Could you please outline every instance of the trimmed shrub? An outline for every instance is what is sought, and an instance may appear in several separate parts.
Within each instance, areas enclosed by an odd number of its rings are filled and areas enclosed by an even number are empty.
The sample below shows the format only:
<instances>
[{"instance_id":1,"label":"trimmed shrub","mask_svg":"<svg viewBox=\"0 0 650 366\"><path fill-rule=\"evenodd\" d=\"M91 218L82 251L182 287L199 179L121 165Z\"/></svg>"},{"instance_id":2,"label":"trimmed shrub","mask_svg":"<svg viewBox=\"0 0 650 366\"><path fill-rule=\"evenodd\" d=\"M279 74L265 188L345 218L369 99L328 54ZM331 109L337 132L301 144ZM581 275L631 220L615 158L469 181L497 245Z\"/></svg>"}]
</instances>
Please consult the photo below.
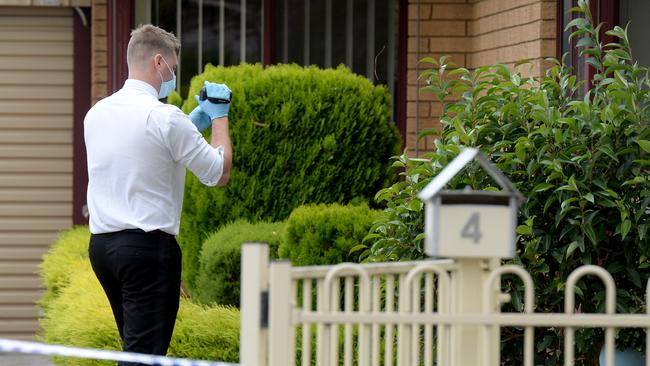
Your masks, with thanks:
<instances>
[{"instance_id":1,"label":"trimmed shrub","mask_svg":"<svg viewBox=\"0 0 650 366\"><path fill-rule=\"evenodd\" d=\"M278 257L283 258L290 258L293 266L334 264L344 262L358 262L358 254L354 251L362 242L375 220L381 212L369 208L367 204L345 206L337 204L326 205L322 204L300 207L294 210L286 221L283 239L278 250Z\"/></svg>"},{"instance_id":2,"label":"trimmed shrub","mask_svg":"<svg viewBox=\"0 0 650 366\"><path fill-rule=\"evenodd\" d=\"M224 305L239 306L241 259L241 243L246 242L261 242L269 244L271 258L277 257L277 249L280 244L280 239L284 223L260 223L252 224L244 220L239 220L225 226L217 232L212 234L204 243L200 258L200 266L197 278L196 299L203 304L216 303Z\"/></svg>"},{"instance_id":3,"label":"trimmed shrub","mask_svg":"<svg viewBox=\"0 0 650 366\"><path fill-rule=\"evenodd\" d=\"M61 289L67 286L70 280L70 275L80 269L84 269L88 263L88 248L90 236L89 230L87 226L78 226L66 231L62 232L57 240L43 257L43 261L39 266L41 279L47 289L39 303L43 308L47 308L52 300L60 293Z\"/></svg>"},{"instance_id":4,"label":"trimmed shrub","mask_svg":"<svg viewBox=\"0 0 650 366\"><path fill-rule=\"evenodd\" d=\"M173 91L167 98L166 102L179 108L181 108L183 103L183 100L181 96L175 91Z\"/></svg>"},{"instance_id":5,"label":"trimmed shrub","mask_svg":"<svg viewBox=\"0 0 650 366\"><path fill-rule=\"evenodd\" d=\"M51 299L41 322L44 331L43 340L48 343L72 346L116 350L121 350L121 342L108 301L87 260L68 275L67 286L59 288L58 296ZM238 362L239 332L239 312L233 308L218 306L207 307L195 304L182 299L168 355L178 357L233 362ZM114 365L114 362L67 358L56 358L55 363L59 365L74 366Z\"/></svg>"},{"instance_id":6,"label":"trimmed shrub","mask_svg":"<svg viewBox=\"0 0 650 366\"><path fill-rule=\"evenodd\" d=\"M525 78L502 64L470 71L462 68L449 72L446 58L422 60L436 67L422 71L428 85L422 91L433 92L443 104L442 131L427 131L423 135L440 133L434 151L425 155L426 159L410 159L404 155L396 158L395 165L405 167L405 179L378 193L377 198L387 204L386 217L374 226L365 255L368 261L411 260L423 257L423 206L417 195L465 146L477 147L503 171L527 198L520 209L516 258L511 261L527 269L534 280L536 313L555 313L576 310L582 313L601 313L606 305L606 291L601 281L590 278L578 281L576 290L578 309L564 309L564 294L567 278L572 271L584 264L598 265L610 272L616 284L616 308L618 313L645 313L645 285L650 277L650 240L648 234L650 223L650 128L650 80L647 68L633 62L627 30L617 27L605 33L617 40L605 46L600 41L601 27L594 24L587 1L580 0L574 10L584 14L571 22L581 54L594 69L593 87L581 96L582 86L565 63L556 61L543 77ZM536 328L536 364L561 364L563 328ZM596 365L603 339L603 329L584 329L575 333L576 365ZM502 332L502 360L503 364L522 364L523 336L520 329L505 327ZM469 186L479 189L496 189L494 181L482 171L471 165L465 174L455 177L447 186L453 190ZM645 335L641 329L617 329L617 348L643 351ZM504 276L504 287L511 290L513 302L505 304L504 311L523 311L523 282ZM455 93L462 93L462 98L447 98Z\"/></svg>"},{"instance_id":7,"label":"trimmed shrub","mask_svg":"<svg viewBox=\"0 0 650 366\"><path fill-rule=\"evenodd\" d=\"M69 275L67 286L60 288L57 296L50 301L40 322L43 330L43 340L47 343L112 350L122 350L119 335L107 298L90 267L90 263L86 260L85 267L80 267ZM84 365L114 365L114 362L80 359L64 358L55 358L55 364L69 366Z\"/></svg>"},{"instance_id":8,"label":"trimmed shrub","mask_svg":"<svg viewBox=\"0 0 650 366\"><path fill-rule=\"evenodd\" d=\"M227 362L239 362L240 325L240 314L237 308L218 305L205 306L186 301L181 301L176 325L168 353L170 356L194 359L203 359Z\"/></svg>"},{"instance_id":9,"label":"trimmed shrub","mask_svg":"<svg viewBox=\"0 0 650 366\"><path fill-rule=\"evenodd\" d=\"M44 339L47 343L61 344L72 346L117 350L121 349L120 339L110 307L101 287L88 266L87 271L78 271L71 276L69 286L62 290L61 295L53 300L41 324L45 332ZM194 304L186 300L182 300L168 354L177 357L234 362L238 362L239 332L239 314L237 309L219 306L207 307ZM60 358L55 361L60 365L73 366L114 365L110 362L83 359Z\"/></svg>"},{"instance_id":10,"label":"trimmed shrub","mask_svg":"<svg viewBox=\"0 0 650 366\"><path fill-rule=\"evenodd\" d=\"M306 203L347 203L355 197L369 198L392 177L389 157L399 151L399 136L390 120L391 112L390 94L385 87L375 86L366 79L353 74L345 68L322 70L315 67L302 68L296 65L281 65L264 68L260 65L243 65L225 68L207 65L204 73L193 78L183 110L188 113L196 106L195 97L205 80L226 83L234 91L230 112L230 130L234 152L233 169L228 186L215 188L203 186L193 175L187 175L185 201L179 239L184 253L184 278L190 288L194 290L201 244L208 236L226 223L242 218L252 222L261 221L277 222L286 219L294 208Z\"/></svg>"}]
</instances>

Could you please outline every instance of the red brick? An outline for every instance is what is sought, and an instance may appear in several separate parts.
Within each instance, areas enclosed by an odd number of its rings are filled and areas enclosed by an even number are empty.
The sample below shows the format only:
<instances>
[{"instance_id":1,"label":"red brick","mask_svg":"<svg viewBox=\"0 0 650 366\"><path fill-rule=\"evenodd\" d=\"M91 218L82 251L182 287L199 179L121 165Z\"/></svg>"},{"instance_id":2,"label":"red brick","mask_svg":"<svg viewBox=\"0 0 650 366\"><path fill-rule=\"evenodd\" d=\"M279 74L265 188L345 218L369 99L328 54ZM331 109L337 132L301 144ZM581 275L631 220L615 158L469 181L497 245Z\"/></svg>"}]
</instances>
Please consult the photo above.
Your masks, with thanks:
<instances>
[{"instance_id":1,"label":"red brick","mask_svg":"<svg viewBox=\"0 0 650 366\"><path fill-rule=\"evenodd\" d=\"M408 149L414 152L415 152L415 148L417 139L417 135L413 133L411 133L406 135L406 144ZM420 140L418 146L419 150L425 150L426 148L426 144L425 140Z\"/></svg>"},{"instance_id":2,"label":"red brick","mask_svg":"<svg viewBox=\"0 0 650 366\"><path fill-rule=\"evenodd\" d=\"M418 96L420 101L437 101L437 96L432 93L428 92L420 92L418 88L416 86L410 85L408 86L407 87L407 101L415 101Z\"/></svg>"},{"instance_id":3,"label":"red brick","mask_svg":"<svg viewBox=\"0 0 650 366\"><path fill-rule=\"evenodd\" d=\"M96 83L92 85L91 90L91 95L92 99L100 99L106 96L108 88L106 83Z\"/></svg>"},{"instance_id":4,"label":"red brick","mask_svg":"<svg viewBox=\"0 0 650 366\"><path fill-rule=\"evenodd\" d=\"M430 117L431 103L427 102L422 103L408 102L407 105L407 117L414 117L418 116L422 118L423 117ZM416 107L417 104L417 109Z\"/></svg>"},{"instance_id":5,"label":"red brick","mask_svg":"<svg viewBox=\"0 0 650 366\"><path fill-rule=\"evenodd\" d=\"M103 67L93 67L91 82L94 83L100 82L105 83L108 81L107 74L107 68Z\"/></svg>"},{"instance_id":6,"label":"red brick","mask_svg":"<svg viewBox=\"0 0 650 366\"><path fill-rule=\"evenodd\" d=\"M476 35L488 33L496 30L508 28L518 25L532 22L536 20L545 19L542 11L548 4L537 3L529 5L487 16L476 16L477 19L468 22L468 35ZM477 15L476 11L474 14Z\"/></svg>"},{"instance_id":7,"label":"red brick","mask_svg":"<svg viewBox=\"0 0 650 366\"><path fill-rule=\"evenodd\" d=\"M553 33L555 32L554 26L554 22L544 21L540 20L534 22L488 33L473 37L473 52L509 46L549 37L551 28ZM547 26L550 24L552 27Z\"/></svg>"},{"instance_id":8,"label":"red brick","mask_svg":"<svg viewBox=\"0 0 650 366\"><path fill-rule=\"evenodd\" d=\"M544 0L546 1L541 4L541 15L542 19L549 20L556 20L557 16L557 5L555 1L556 0L549 0L551 1Z\"/></svg>"},{"instance_id":9,"label":"red brick","mask_svg":"<svg viewBox=\"0 0 650 366\"><path fill-rule=\"evenodd\" d=\"M471 51L471 39L467 37L449 37L445 38L437 37L431 37L429 46L430 52L435 53L463 53Z\"/></svg>"},{"instance_id":10,"label":"red brick","mask_svg":"<svg viewBox=\"0 0 650 366\"><path fill-rule=\"evenodd\" d=\"M428 4L420 4L419 20L420 19L430 19L431 13L431 9L432 5ZM408 9L408 16L409 20L414 20L418 19L418 13L417 4L411 3L413 4L409 4Z\"/></svg>"},{"instance_id":11,"label":"red brick","mask_svg":"<svg viewBox=\"0 0 650 366\"><path fill-rule=\"evenodd\" d=\"M96 51L98 52L93 52L92 58L94 59L92 61L93 67L106 67L107 65L107 52L105 51Z\"/></svg>"},{"instance_id":12,"label":"red brick","mask_svg":"<svg viewBox=\"0 0 650 366\"><path fill-rule=\"evenodd\" d=\"M483 17L489 15L506 12L506 11L524 6L530 4L539 2L539 0L486 0L474 4L474 17L477 18Z\"/></svg>"},{"instance_id":13,"label":"red brick","mask_svg":"<svg viewBox=\"0 0 650 366\"><path fill-rule=\"evenodd\" d=\"M106 20L107 18L107 10L106 6L103 6L97 5L92 7L92 12L91 16L93 21L100 20Z\"/></svg>"},{"instance_id":14,"label":"red brick","mask_svg":"<svg viewBox=\"0 0 650 366\"><path fill-rule=\"evenodd\" d=\"M474 5L468 4L434 4L431 11L431 19L452 19L456 20L461 19L471 19L473 14L472 11Z\"/></svg>"},{"instance_id":15,"label":"red brick","mask_svg":"<svg viewBox=\"0 0 650 366\"><path fill-rule=\"evenodd\" d=\"M415 53L416 51L417 42L417 38L411 35L408 39L408 52L412 52ZM429 39L426 37L420 37L420 52L429 52Z\"/></svg>"},{"instance_id":16,"label":"red brick","mask_svg":"<svg viewBox=\"0 0 650 366\"><path fill-rule=\"evenodd\" d=\"M106 36L107 34L107 25L105 20L96 20L98 21L94 21L92 27L93 27L91 32L93 37L94 36L101 35Z\"/></svg>"},{"instance_id":17,"label":"red brick","mask_svg":"<svg viewBox=\"0 0 650 366\"><path fill-rule=\"evenodd\" d=\"M420 21L420 36L464 36L466 33L466 22L462 20L455 21L447 20L429 20L427 21ZM417 35L417 22L412 20L409 23L409 35Z\"/></svg>"},{"instance_id":18,"label":"red brick","mask_svg":"<svg viewBox=\"0 0 650 366\"><path fill-rule=\"evenodd\" d=\"M467 0L421 0L422 3L438 3L442 4L449 3L466 3L469 1ZM418 0L409 0L410 3L413 3Z\"/></svg>"},{"instance_id":19,"label":"red brick","mask_svg":"<svg viewBox=\"0 0 650 366\"><path fill-rule=\"evenodd\" d=\"M103 36L97 36L92 38L92 50L95 51L107 51L107 38Z\"/></svg>"},{"instance_id":20,"label":"red brick","mask_svg":"<svg viewBox=\"0 0 650 366\"><path fill-rule=\"evenodd\" d=\"M550 57L554 56L555 48L555 40L536 40L529 42L475 53L468 56L468 65L472 68L500 63L511 63L526 59L532 59L544 57Z\"/></svg>"}]
</instances>

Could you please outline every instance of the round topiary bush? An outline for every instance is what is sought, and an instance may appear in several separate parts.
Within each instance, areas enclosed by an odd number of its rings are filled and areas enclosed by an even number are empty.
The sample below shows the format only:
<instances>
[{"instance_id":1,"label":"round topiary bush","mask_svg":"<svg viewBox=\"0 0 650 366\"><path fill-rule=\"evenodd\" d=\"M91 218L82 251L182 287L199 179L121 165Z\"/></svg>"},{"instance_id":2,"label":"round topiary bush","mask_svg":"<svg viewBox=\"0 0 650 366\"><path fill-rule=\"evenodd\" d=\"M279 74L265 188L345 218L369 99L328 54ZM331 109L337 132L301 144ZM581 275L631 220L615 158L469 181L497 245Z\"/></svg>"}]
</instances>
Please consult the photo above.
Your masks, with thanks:
<instances>
[{"instance_id":1,"label":"round topiary bush","mask_svg":"<svg viewBox=\"0 0 650 366\"><path fill-rule=\"evenodd\" d=\"M370 209L366 204L356 205L321 204L302 206L294 210L286 221L283 239L278 250L278 257L291 259L293 266L334 264L344 262L357 262L360 252L355 251L369 231L374 221L382 212Z\"/></svg>"},{"instance_id":2,"label":"round topiary bush","mask_svg":"<svg viewBox=\"0 0 650 366\"><path fill-rule=\"evenodd\" d=\"M284 223L258 223L252 224L244 220L239 220L223 227L208 237L203 244L194 298L201 303L206 304L214 303L225 305L239 306L241 265L241 245L245 242L258 242L268 244L271 258L277 258L277 249L280 243Z\"/></svg>"},{"instance_id":3,"label":"round topiary bush","mask_svg":"<svg viewBox=\"0 0 650 366\"><path fill-rule=\"evenodd\" d=\"M188 114L196 105L194 98L205 80L227 84L234 92L229 116L234 155L233 170L227 187L204 187L195 177L188 175L186 182L185 200L179 240L184 254L184 278L190 288L194 290L201 244L209 234L229 222L242 218L255 222L261 220L275 222L284 220L294 208L306 203L346 203L357 197L368 199L392 177L389 157L399 152L400 139L391 119L390 93L384 86L375 86L365 78L355 75L344 67L324 70L313 67L300 67L296 65L279 65L264 68L260 65L243 65L232 67L216 67L207 65L204 72L193 79L183 110Z\"/></svg>"}]
</instances>

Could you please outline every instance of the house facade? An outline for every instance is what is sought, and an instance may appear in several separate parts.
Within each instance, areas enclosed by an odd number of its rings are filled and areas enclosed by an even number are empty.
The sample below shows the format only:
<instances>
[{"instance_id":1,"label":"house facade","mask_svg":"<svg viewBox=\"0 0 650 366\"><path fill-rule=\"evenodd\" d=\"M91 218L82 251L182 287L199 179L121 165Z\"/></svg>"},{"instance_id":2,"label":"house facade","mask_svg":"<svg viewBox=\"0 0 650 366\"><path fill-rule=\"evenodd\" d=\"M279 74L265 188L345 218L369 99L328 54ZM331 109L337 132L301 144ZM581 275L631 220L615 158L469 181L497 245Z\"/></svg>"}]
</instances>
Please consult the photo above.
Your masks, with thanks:
<instances>
[{"instance_id":1,"label":"house facade","mask_svg":"<svg viewBox=\"0 0 650 366\"><path fill-rule=\"evenodd\" d=\"M83 117L92 104L120 88L127 75L125 56L130 31L139 24L153 23L177 34L183 45L179 66L178 91L185 99L191 77L201 71L205 64L234 65L243 62L315 64L321 67L334 67L343 63L353 71L387 87L393 95L393 117L412 156L417 156L432 149L432 140L417 141L417 133L426 128L439 126L440 105L434 102L431 95L419 94L417 76L423 66L416 61L422 57L450 55L456 65L472 69L484 65L503 63L513 66L519 60L530 59L532 67L521 71L540 75L548 66L544 59L568 52L578 72L588 77L589 69L580 62L562 28L571 19L567 12L574 0L169 0L0 0L0 338L32 339L38 331L39 308L34 304L43 292L36 271L42 255L55 240L59 231L86 222L84 211L87 178L83 134ZM597 18L610 24L625 24L632 19L632 42L648 31L642 17L650 15L646 0L591 0ZM639 46L639 62L650 65L650 46Z\"/></svg>"}]
</instances>

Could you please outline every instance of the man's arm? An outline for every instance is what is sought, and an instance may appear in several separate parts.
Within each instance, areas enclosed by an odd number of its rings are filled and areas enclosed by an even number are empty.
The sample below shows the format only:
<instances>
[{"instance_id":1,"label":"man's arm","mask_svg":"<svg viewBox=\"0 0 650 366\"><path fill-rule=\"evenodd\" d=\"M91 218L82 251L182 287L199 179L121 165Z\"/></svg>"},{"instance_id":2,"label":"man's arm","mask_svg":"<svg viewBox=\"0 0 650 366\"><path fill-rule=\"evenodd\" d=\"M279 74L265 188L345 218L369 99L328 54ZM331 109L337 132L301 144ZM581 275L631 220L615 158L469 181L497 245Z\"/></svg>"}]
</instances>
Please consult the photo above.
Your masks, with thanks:
<instances>
[{"instance_id":1,"label":"man's arm","mask_svg":"<svg viewBox=\"0 0 650 366\"><path fill-rule=\"evenodd\" d=\"M225 117L216 118L212 120L212 125L211 146L215 148L221 146L223 149L223 156L224 160L223 167L223 172L221 177L217 184L217 185L222 186L228 183L232 166L232 147L229 132L229 121L227 116Z\"/></svg>"}]
</instances>

